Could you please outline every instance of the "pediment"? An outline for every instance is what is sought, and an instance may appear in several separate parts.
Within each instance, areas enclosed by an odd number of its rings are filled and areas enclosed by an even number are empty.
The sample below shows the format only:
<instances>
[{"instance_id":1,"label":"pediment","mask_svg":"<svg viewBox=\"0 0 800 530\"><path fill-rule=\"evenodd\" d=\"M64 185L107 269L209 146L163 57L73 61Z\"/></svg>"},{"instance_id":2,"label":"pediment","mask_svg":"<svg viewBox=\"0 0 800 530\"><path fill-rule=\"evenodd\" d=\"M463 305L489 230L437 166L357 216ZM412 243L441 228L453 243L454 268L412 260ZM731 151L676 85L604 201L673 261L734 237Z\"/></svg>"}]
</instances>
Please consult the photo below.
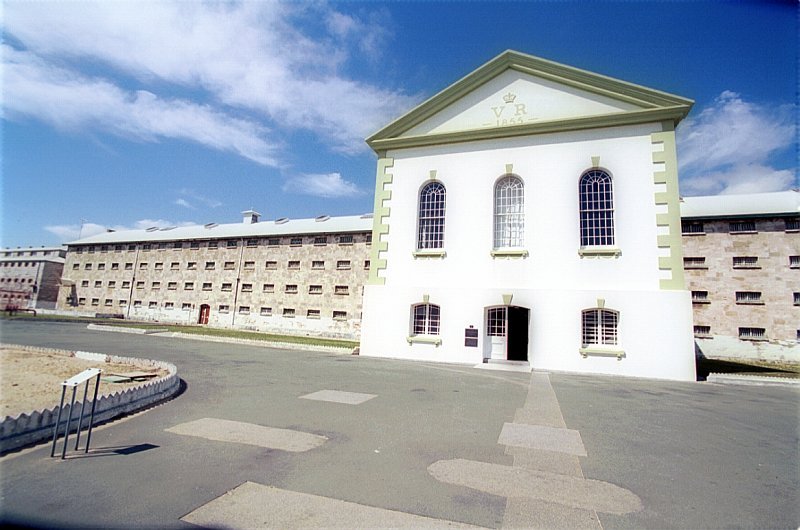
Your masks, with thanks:
<instances>
[{"instance_id":1,"label":"pediment","mask_svg":"<svg viewBox=\"0 0 800 530\"><path fill-rule=\"evenodd\" d=\"M507 51L383 128L366 141L375 151L390 148L474 140L497 137L505 137L554 131L656 121L672 120L675 125L688 113L693 102L687 99L516 52Z\"/></svg>"}]
</instances>

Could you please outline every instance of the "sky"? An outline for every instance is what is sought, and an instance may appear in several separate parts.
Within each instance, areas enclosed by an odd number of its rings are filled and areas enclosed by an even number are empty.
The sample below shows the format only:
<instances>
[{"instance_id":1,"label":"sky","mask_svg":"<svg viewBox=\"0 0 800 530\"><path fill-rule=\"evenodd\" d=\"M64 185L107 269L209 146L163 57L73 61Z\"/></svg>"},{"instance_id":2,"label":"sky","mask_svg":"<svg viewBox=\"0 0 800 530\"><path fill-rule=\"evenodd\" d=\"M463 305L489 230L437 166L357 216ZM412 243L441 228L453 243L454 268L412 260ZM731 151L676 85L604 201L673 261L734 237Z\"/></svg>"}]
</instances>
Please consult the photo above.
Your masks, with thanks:
<instances>
[{"instance_id":1,"label":"sky","mask_svg":"<svg viewBox=\"0 0 800 530\"><path fill-rule=\"evenodd\" d=\"M682 196L778 191L798 187L798 8L796 2L663 0L484 2L480 1L214 2L179 1L34 2L1 0L2 101L2 227L0 247L55 245L107 230L239 222L241 211L253 208L266 219L362 214L372 211L376 158L363 139L505 50L511 49L693 99L696 105L676 131Z\"/></svg>"}]
</instances>

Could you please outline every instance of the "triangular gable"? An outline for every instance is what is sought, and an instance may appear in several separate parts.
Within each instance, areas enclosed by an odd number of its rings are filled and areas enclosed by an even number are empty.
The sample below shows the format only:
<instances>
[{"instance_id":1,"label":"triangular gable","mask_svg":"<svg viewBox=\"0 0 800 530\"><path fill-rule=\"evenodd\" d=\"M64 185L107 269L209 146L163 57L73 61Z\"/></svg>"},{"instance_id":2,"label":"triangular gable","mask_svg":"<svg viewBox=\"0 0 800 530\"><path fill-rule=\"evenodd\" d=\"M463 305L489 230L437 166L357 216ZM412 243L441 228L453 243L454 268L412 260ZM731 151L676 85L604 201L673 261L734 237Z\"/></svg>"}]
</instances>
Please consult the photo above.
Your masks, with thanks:
<instances>
[{"instance_id":1,"label":"triangular gable","mask_svg":"<svg viewBox=\"0 0 800 530\"><path fill-rule=\"evenodd\" d=\"M512 51L506 51L388 125L366 140L377 151L393 148L466 141L656 121L672 121L674 125L687 115L693 103L688 99Z\"/></svg>"}]
</instances>

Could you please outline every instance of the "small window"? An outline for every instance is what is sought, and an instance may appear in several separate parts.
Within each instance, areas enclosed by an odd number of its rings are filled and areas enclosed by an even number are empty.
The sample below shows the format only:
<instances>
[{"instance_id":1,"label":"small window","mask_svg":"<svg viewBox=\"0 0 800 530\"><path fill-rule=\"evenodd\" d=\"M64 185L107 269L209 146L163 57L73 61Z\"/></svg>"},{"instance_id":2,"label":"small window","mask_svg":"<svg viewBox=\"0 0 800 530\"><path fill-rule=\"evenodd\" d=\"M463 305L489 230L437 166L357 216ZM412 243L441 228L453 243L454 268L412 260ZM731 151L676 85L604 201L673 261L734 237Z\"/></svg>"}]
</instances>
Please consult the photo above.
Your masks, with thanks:
<instances>
[{"instance_id":1,"label":"small window","mask_svg":"<svg viewBox=\"0 0 800 530\"><path fill-rule=\"evenodd\" d=\"M94 286L95 288L99 288L102 287L102 281L98 280L94 282Z\"/></svg>"},{"instance_id":2,"label":"small window","mask_svg":"<svg viewBox=\"0 0 800 530\"><path fill-rule=\"evenodd\" d=\"M99 298L92 298L91 305L94 306L98 306L99 304Z\"/></svg>"},{"instance_id":3,"label":"small window","mask_svg":"<svg viewBox=\"0 0 800 530\"><path fill-rule=\"evenodd\" d=\"M343 285L336 285L335 288L334 293L337 295L349 295L349 286Z\"/></svg>"},{"instance_id":4,"label":"small window","mask_svg":"<svg viewBox=\"0 0 800 530\"><path fill-rule=\"evenodd\" d=\"M102 253L106 253L108 250L108 245L102 245L100 248L100 250Z\"/></svg>"},{"instance_id":5,"label":"small window","mask_svg":"<svg viewBox=\"0 0 800 530\"><path fill-rule=\"evenodd\" d=\"M253 270L255 267L255 261L245 261L244 264L244 269L249 270Z\"/></svg>"},{"instance_id":6,"label":"small window","mask_svg":"<svg viewBox=\"0 0 800 530\"><path fill-rule=\"evenodd\" d=\"M800 292L794 292L793 295L793 305L797 306L800 305Z\"/></svg>"},{"instance_id":7,"label":"small window","mask_svg":"<svg viewBox=\"0 0 800 530\"><path fill-rule=\"evenodd\" d=\"M348 270L352 267L349 260L340 260L338 261L337 262L337 270Z\"/></svg>"},{"instance_id":8,"label":"small window","mask_svg":"<svg viewBox=\"0 0 800 530\"><path fill-rule=\"evenodd\" d=\"M123 289L130 288L131 283L129 282L131 281L123 281L122 283L122 287Z\"/></svg>"},{"instance_id":9,"label":"small window","mask_svg":"<svg viewBox=\"0 0 800 530\"><path fill-rule=\"evenodd\" d=\"M178 262L171 262L170 270L179 270L180 266L180 263Z\"/></svg>"},{"instance_id":10,"label":"small window","mask_svg":"<svg viewBox=\"0 0 800 530\"><path fill-rule=\"evenodd\" d=\"M795 218L791 219L785 219L785 231L790 232L795 232L800 231L800 218Z\"/></svg>"},{"instance_id":11,"label":"small window","mask_svg":"<svg viewBox=\"0 0 800 530\"><path fill-rule=\"evenodd\" d=\"M739 221L735 222L729 222L729 232L733 234L738 233L756 233L756 227L754 221Z\"/></svg>"},{"instance_id":12,"label":"small window","mask_svg":"<svg viewBox=\"0 0 800 530\"><path fill-rule=\"evenodd\" d=\"M332 314L332 315L333 320L344 321L342 320L347 320L347 312L345 311L338 311L334 310Z\"/></svg>"},{"instance_id":13,"label":"small window","mask_svg":"<svg viewBox=\"0 0 800 530\"><path fill-rule=\"evenodd\" d=\"M119 300L118 301L118 305L121 307L126 307L127 305L127 300L121 299Z\"/></svg>"},{"instance_id":14,"label":"small window","mask_svg":"<svg viewBox=\"0 0 800 530\"><path fill-rule=\"evenodd\" d=\"M93 246L89 246L88 249L88 253L92 254L95 253L95 247ZM23 255L21 254L23 253L18 253L19 256Z\"/></svg>"},{"instance_id":15,"label":"small window","mask_svg":"<svg viewBox=\"0 0 800 530\"><path fill-rule=\"evenodd\" d=\"M235 240L228 240L226 244L227 248L237 248L238 244L239 243Z\"/></svg>"},{"instance_id":16,"label":"small window","mask_svg":"<svg viewBox=\"0 0 800 530\"><path fill-rule=\"evenodd\" d=\"M191 303L182 303L182 305L181 309L187 311L187 310L191 310Z\"/></svg>"},{"instance_id":17,"label":"small window","mask_svg":"<svg viewBox=\"0 0 800 530\"><path fill-rule=\"evenodd\" d=\"M318 260L314 260L316 261L312 261L312 263L311 268L317 270L324 269L324 261Z\"/></svg>"},{"instance_id":18,"label":"small window","mask_svg":"<svg viewBox=\"0 0 800 530\"><path fill-rule=\"evenodd\" d=\"M151 289L156 290L160 289L161 282L157 281L153 281L151 285Z\"/></svg>"},{"instance_id":19,"label":"small window","mask_svg":"<svg viewBox=\"0 0 800 530\"><path fill-rule=\"evenodd\" d=\"M262 291L266 293L270 293L274 292L274 284L269 283L265 283L264 285L263 283Z\"/></svg>"},{"instance_id":20,"label":"small window","mask_svg":"<svg viewBox=\"0 0 800 530\"><path fill-rule=\"evenodd\" d=\"M97 269L98 270L105 270L105 263L99 263Z\"/></svg>"},{"instance_id":21,"label":"small window","mask_svg":"<svg viewBox=\"0 0 800 530\"><path fill-rule=\"evenodd\" d=\"M295 309L291 308L284 308L283 311L283 317L292 318L294 318L295 314Z\"/></svg>"},{"instance_id":22,"label":"small window","mask_svg":"<svg viewBox=\"0 0 800 530\"><path fill-rule=\"evenodd\" d=\"M192 250L196 250L200 248L200 243L197 241L191 241L190 244L190 249Z\"/></svg>"},{"instance_id":23,"label":"small window","mask_svg":"<svg viewBox=\"0 0 800 530\"><path fill-rule=\"evenodd\" d=\"M270 307L261 307L260 310L260 315L263 316L271 316L272 314L272 308Z\"/></svg>"},{"instance_id":24,"label":"small window","mask_svg":"<svg viewBox=\"0 0 800 530\"><path fill-rule=\"evenodd\" d=\"M209 261L205 263L205 270L214 270L215 268L215 262L213 261Z\"/></svg>"},{"instance_id":25,"label":"small window","mask_svg":"<svg viewBox=\"0 0 800 530\"><path fill-rule=\"evenodd\" d=\"M314 245L321 246L323 246L327 244L328 240L327 236L318 236L314 237Z\"/></svg>"},{"instance_id":26,"label":"small window","mask_svg":"<svg viewBox=\"0 0 800 530\"><path fill-rule=\"evenodd\" d=\"M78 263L74 263L72 267L72 270L79 270L80 266L80 264Z\"/></svg>"},{"instance_id":27,"label":"small window","mask_svg":"<svg viewBox=\"0 0 800 530\"><path fill-rule=\"evenodd\" d=\"M800 268L800 255L797 255L793 256L789 256L789 267L792 268Z\"/></svg>"},{"instance_id":28,"label":"small window","mask_svg":"<svg viewBox=\"0 0 800 530\"><path fill-rule=\"evenodd\" d=\"M224 269L227 270L234 270L235 268L235 262L231 261L228 261L224 262Z\"/></svg>"},{"instance_id":29,"label":"small window","mask_svg":"<svg viewBox=\"0 0 800 530\"><path fill-rule=\"evenodd\" d=\"M309 294L322 294L323 290L322 285L310 285L308 290Z\"/></svg>"},{"instance_id":30,"label":"small window","mask_svg":"<svg viewBox=\"0 0 800 530\"><path fill-rule=\"evenodd\" d=\"M184 290L193 290L194 288L194 282L185 282L184 286Z\"/></svg>"},{"instance_id":31,"label":"small window","mask_svg":"<svg viewBox=\"0 0 800 530\"><path fill-rule=\"evenodd\" d=\"M133 307L136 308L141 308L142 304L142 301L140 300L135 300L133 304Z\"/></svg>"},{"instance_id":32,"label":"small window","mask_svg":"<svg viewBox=\"0 0 800 530\"><path fill-rule=\"evenodd\" d=\"M705 223L701 222L683 221L681 225L683 235L705 235L704 224Z\"/></svg>"},{"instance_id":33,"label":"small window","mask_svg":"<svg viewBox=\"0 0 800 530\"><path fill-rule=\"evenodd\" d=\"M177 282L168 282L167 289L170 290L176 290L177 288Z\"/></svg>"},{"instance_id":34,"label":"small window","mask_svg":"<svg viewBox=\"0 0 800 530\"><path fill-rule=\"evenodd\" d=\"M252 292L253 288L253 287L252 283L243 283L241 288L242 292Z\"/></svg>"},{"instance_id":35,"label":"small window","mask_svg":"<svg viewBox=\"0 0 800 530\"><path fill-rule=\"evenodd\" d=\"M753 256L734 256L732 259L733 268L747 269L760 268L758 263L760 258Z\"/></svg>"},{"instance_id":36,"label":"small window","mask_svg":"<svg viewBox=\"0 0 800 530\"><path fill-rule=\"evenodd\" d=\"M737 304L763 304L761 297L762 293L754 291L737 291L735 294L735 300Z\"/></svg>"},{"instance_id":37,"label":"small window","mask_svg":"<svg viewBox=\"0 0 800 530\"><path fill-rule=\"evenodd\" d=\"M86 305L86 298L84 297L80 297L78 300L78 304L82 306Z\"/></svg>"},{"instance_id":38,"label":"small window","mask_svg":"<svg viewBox=\"0 0 800 530\"><path fill-rule=\"evenodd\" d=\"M684 257L683 261L685 269L707 269L705 259L705 257Z\"/></svg>"},{"instance_id":39,"label":"small window","mask_svg":"<svg viewBox=\"0 0 800 530\"><path fill-rule=\"evenodd\" d=\"M318 309L308 309L307 312L307 318L312 319L319 319L320 317L320 310Z\"/></svg>"},{"instance_id":40,"label":"small window","mask_svg":"<svg viewBox=\"0 0 800 530\"><path fill-rule=\"evenodd\" d=\"M148 263L146 262L141 262L139 265L139 269L142 270L146 270L148 267Z\"/></svg>"},{"instance_id":41,"label":"small window","mask_svg":"<svg viewBox=\"0 0 800 530\"><path fill-rule=\"evenodd\" d=\"M738 330L739 338L746 340L766 340L765 328L749 327L739 327Z\"/></svg>"},{"instance_id":42,"label":"small window","mask_svg":"<svg viewBox=\"0 0 800 530\"><path fill-rule=\"evenodd\" d=\"M158 307L158 303L155 301L150 301L147 308L154 309Z\"/></svg>"},{"instance_id":43,"label":"small window","mask_svg":"<svg viewBox=\"0 0 800 530\"><path fill-rule=\"evenodd\" d=\"M296 261L292 260L294 261L289 261L287 265L288 269L292 270L296 270L300 269L300 261Z\"/></svg>"},{"instance_id":44,"label":"small window","mask_svg":"<svg viewBox=\"0 0 800 530\"><path fill-rule=\"evenodd\" d=\"M364 263L364 270L369 270L370 268L370 260L365 260Z\"/></svg>"},{"instance_id":45,"label":"small window","mask_svg":"<svg viewBox=\"0 0 800 530\"><path fill-rule=\"evenodd\" d=\"M77 255L78 254L82 254L83 252L83 247L75 247ZM6 256L8 256L11 254L9 253L5 253Z\"/></svg>"},{"instance_id":46,"label":"small window","mask_svg":"<svg viewBox=\"0 0 800 530\"><path fill-rule=\"evenodd\" d=\"M706 325L695 325L693 329L694 329L694 335L698 337L705 337L710 336L711 332L710 326Z\"/></svg>"},{"instance_id":47,"label":"small window","mask_svg":"<svg viewBox=\"0 0 800 530\"><path fill-rule=\"evenodd\" d=\"M372 235L370 232L368 235L367 233L365 240L367 244L371 244L372 242Z\"/></svg>"},{"instance_id":48,"label":"small window","mask_svg":"<svg viewBox=\"0 0 800 530\"><path fill-rule=\"evenodd\" d=\"M92 263L86 263L84 267L84 270L92 270Z\"/></svg>"},{"instance_id":49,"label":"small window","mask_svg":"<svg viewBox=\"0 0 800 530\"><path fill-rule=\"evenodd\" d=\"M143 244L142 247L142 251L143 251L147 252L151 250L151 244Z\"/></svg>"},{"instance_id":50,"label":"small window","mask_svg":"<svg viewBox=\"0 0 800 530\"><path fill-rule=\"evenodd\" d=\"M157 245L158 250L166 250L167 246L167 244L165 243L158 243L158 247ZM165 306L166 308L166 305Z\"/></svg>"},{"instance_id":51,"label":"small window","mask_svg":"<svg viewBox=\"0 0 800 530\"><path fill-rule=\"evenodd\" d=\"M116 281L112 280L110 281L108 281L108 288L115 288L116 286Z\"/></svg>"},{"instance_id":52,"label":"small window","mask_svg":"<svg viewBox=\"0 0 800 530\"><path fill-rule=\"evenodd\" d=\"M277 269L277 261L266 261L265 266L266 269L269 270L273 270Z\"/></svg>"},{"instance_id":53,"label":"small window","mask_svg":"<svg viewBox=\"0 0 800 530\"><path fill-rule=\"evenodd\" d=\"M709 303L710 301L708 298L708 291L703 291L699 290L697 291L691 291L691 297L693 303Z\"/></svg>"},{"instance_id":54,"label":"small window","mask_svg":"<svg viewBox=\"0 0 800 530\"><path fill-rule=\"evenodd\" d=\"M258 239L247 239L246 242L246 246L251 248L253 247L257 247L258 245Z\"/></svg>"},{"instance_id":55,"label":"small window","mask_svg":"<svg viewBox=\"0 0 800 530\"><path fill-rule=\"evenodd\" d=\"M219 313L228 313L229 311L229 305L224 304L220 304L222 305L219 305L218 310Z\"/></svg>"},{"instance_id":56,"label":"small window","mask_svg":"<svg viewBox=\"0 0 800 530\"><path fill-rule=\"evenodd\" d=\"M119 252L123 251L123 245L119 245L119 244L114 246L114 250L115 252Z\"/></svg>"},{"instance_id":57,"label":"small window","mask_svg":"<svg viewBox=\"0 0 800 530\"><path fill-rule=\"evenodd\" d=\"M119 270L119 263L112 263L111 266L111 270Z\"/></svg>"},{"instance_id":58,"label":"small window","mask_svg":"<svg viewBox=\"0 0 800 530\"><path fill-rule=\"evenodd\" d=\"M250 306L239 306L239 314L250 314Z\"/></svg>"},{"instance_id":59,"label":"small window","mask_svg":"<svg viewBox=\"0 0 800 530\"><path fill-rule=\"evenodd\" d=\"M105 299L104 302L104 306L109 307L111 307L113 304L113 300L111 299Z\"/></svg>"},{"instance_id":60,"label":"small window","mask_svg":"<svg viewBox=\"0 0 800 530\"><path fill-rule=\"evenodd\" d=\"M145 285L145 282L143 281L137 281L136 284L136 288L139 289L143 289Z\"/></svg>"},{"instance_id":61,"label":"small window","mask_svg":"<svg viewBox=\"0 0 800 530\"><path fill-rule=\"evenodd\" d=\"M211 250L216 250L218 247L218 241L209 241L208 244L208 249Z\"/></svg>"},{"instance_id":62,"label":"small window","mask_svg":"<svg viewBox=\"0 0 800 530\"><path fill-rule=\"evenodd\" d=\"M296 284L287 284L285 287L285 292L288 294L295 294L298 292L298 288Z\"/></svg>"},{"instance_id":63,"label":"small window","mask_svg":"<svg viewBox=\"0 0 800 530\"><path fill-rule=\"evenodd\" d=\"M292 239L291 237L290 244L292 246L301 246L302 244L302 237L293 237Z\"/></svg>"},{"instance_id":64,"label":"small window","mask_svg":"<svg viewBox=\"0 0 800 530\"><path fill-rule=\"evenodd\" d=\"M222 283L221 290L224 291L232 291L232 283Z\"/></svg>"},{"instance_id":65,"label":"small window","mask_svg":"<svg viewBox=\"0 0 800 530\"><path fill-rule=\"evenodd\" d=\"M129 244L127 248L128 251L131 252L136 250L136 245L134 244Z\"/></svg>"},{"instance_id":66,"label":"small window","mask_svg":"<svg viewBox=\"0 0 800 530\"><path fill-rule=\"evenodd\" d=\"M132 270L133 268L133 263L127 262L126 262L124 266L124 270Z\"/></svg>"},{"instance_id":67,"label":"small window","mask_svg":"<svg viewBox=\"0 0 800 530\"><path fill-rule=\"evenodd\" d=\"M196 270L197 268L197 262L191 262L191 261L187 263L187 270Z\"/></svg>"},{"instance_id":68,"label":"small window","mask_svg":"<svg viewBox=\"0 0 800 530\"><path fill-rule=\"evenodd\" d=\"M272 247L281 245L280 244L280 239L278 238L269 238L267 241L267 245Z\"/></svg>"},{"instance_id":69,"label":"small window","mask_svg":"<svg viewBox=\"0 0 800 530\"><path fill-rule=\"evenodd\" d=\"M353 235L343 235L339 236L339 244L344 245L349 245L353 244L354 240Z\"/></svg>"},{"instance_id":70,"label":"small window","mask_svg":"<svg viewBox=\"0 0 800 530\"><path fill-rule=\"evenodd\" d=\"M173 245L173 250L181 250L183 247L183 243L181 242L174 242Z\"/></svg>"},{"instance_id":71,"label":"small window","mask_svg":"<svg viewBox=\"0 0 800 530\"><path fill-rule=\"evenodd\" d=\"M163 263L161 262L156 262L154 265L155 270L163 270Z\"/></svg>"},{"instance_id":72,"label":"small window","mask_svg":"<svg viewBox=\"0 0 800 530\"><path fill-rule=\"evenodd\" d=\"M432 304L427 304L423 303L412 306L412 335L439 335L440 329L440 309L438 305Z\"/></svg>"},{"instance_id":73,"label":"small window","mask_svg":"<svg viewBox=\"0 0 800 530\"><path fill-rule=\"evenodd\" d=\"M202 290L205 291L211 291L212 289L212 283L210 282L206 282L202 283Z\"/></svg>"}]
</instances>

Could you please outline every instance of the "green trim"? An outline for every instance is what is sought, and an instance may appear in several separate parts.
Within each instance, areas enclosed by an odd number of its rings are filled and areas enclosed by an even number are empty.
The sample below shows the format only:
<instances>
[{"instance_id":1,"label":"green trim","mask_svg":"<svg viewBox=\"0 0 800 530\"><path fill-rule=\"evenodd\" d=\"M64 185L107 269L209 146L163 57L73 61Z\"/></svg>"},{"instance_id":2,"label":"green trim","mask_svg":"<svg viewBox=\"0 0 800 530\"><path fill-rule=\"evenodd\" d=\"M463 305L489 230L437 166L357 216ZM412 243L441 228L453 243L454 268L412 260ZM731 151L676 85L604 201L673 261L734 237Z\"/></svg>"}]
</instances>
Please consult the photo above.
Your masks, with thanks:
<instances>
[{"instance_id":1,"label":"green trim","mask_svg":"<svg viewBox=\"0 0 800 530\"><path fill-rule=\"evenodd\" d=\"M667 212L656 215L656 226L666 228L667 233L657 236L657 244L660 249L668 249L669 256L660 256L658 260L659 269L670 271L671 279L661 279L659 283L661 290L685 290L685 284L683 261L682 238L680 210L680 200L678 188L678 172L674 126L673 122L662 123L662 132L651 134L651 146L663 145L663 151L653 151L652 160L654 164L663 164L663 170L653 172L654 184L665 184L666 191L654 193L654 205L667 206Z\"/></svg>"},{"instance_id":2,"label":"green trim","mask_svg":"<svg viewBox=\"0 0 800 530\"><path fill-rule=\"evenodd\" d=\"M384 127L367 139L367 143L376 151L383 148L380 141L395 138L443 110L505 71L510 69L636 105L644 109L657 110L672 107L676 123L686 116L694 102L689 99L587 71L511 50L507 50L478 68Z\"/></svg>"},{"instance_id":3,"label":"green trim","mask_svg":"<svg viewBox=\"0 0 800 530\"><path fill-rule=\"evenodd\" d=\"M391 184L394 176L386 170L392 167L394 162L393 158L379 158L377 165L373 220L372 243L370 258L370 268L367 284L372 285L385 285L385 278L378 276L379 271L387 269L387 260L381 258L381 253L385 253L388 249L388 242L382 239L382 236L387 235L389 231L388 221L390 214L390 209L387 204L391 199L391 190L386 190L386 185Z\"/></svg>"},{"instance_id":4,"label":"green trim","mask_svg":"<svg viewBox=\"0 0 800 530\"><path fill-rule=\"evenodd\" d=\"M432 344L438 347L442 344L442 339L438 337L424 336L408 336L407 341L409 345L415 343Z\"/></svg>"},{"instance_id":5,"label":"green trim","mask_svg":"<svg viewBox=\"0 0 800 530\"><path fill-rule=\"evenodd\" d=\"M588 356L615 357L619 360L627 356L623 350L611 349L606 349L598 347L583 347L579 348L579 352L583 358L587 358Z\"/></svg>"},{"instance_id":6,"label":"green trim","mask_svg":"<svg viewBox=\"0 0 800 530\"><path fill-rule=\"evenodd\" d=\"M643 123L660 122L666 120L678 120L685 115L684 107L670 107L631 111L616 112L610 114L544 121L512 126L491 127L451 132L411 136L386 137L375 135L366 141L376 153L389 149L404 148L506 138L539 134L619 126Z\"/></svg>"},{"instance_id":7,"label":"green trim","mask_svg":"<svg viewBox=\"0 0 800 530\"><path fill-rule=\"evenodd\" d=\"M490 253L493 258L527 258L529 255L528 251L523 249L493 249Z\"/></svg>"},{"instance_id":8,"label":"green trim","mask_svg":"<svg viewBox=\"0 0 800 530\"><path fill-rule=\"evenodd\" d=\"M581 258L588 257L612 257L616 258L622 255L621 249L616 247L586 247L582 248L579 248L578 253Z\"/></svg>"},{"instance_id":9,"label":"green trim","mask_svg":"<svg viewBox=\"0 0 800 530\"><path fill-rule=\"evenodd\" d=\"M442 259L446 257L446 251L439 249L421 249L413 251L412 254L415 259L420 258L438 258Z\"/></svg>"}]
</instances>

